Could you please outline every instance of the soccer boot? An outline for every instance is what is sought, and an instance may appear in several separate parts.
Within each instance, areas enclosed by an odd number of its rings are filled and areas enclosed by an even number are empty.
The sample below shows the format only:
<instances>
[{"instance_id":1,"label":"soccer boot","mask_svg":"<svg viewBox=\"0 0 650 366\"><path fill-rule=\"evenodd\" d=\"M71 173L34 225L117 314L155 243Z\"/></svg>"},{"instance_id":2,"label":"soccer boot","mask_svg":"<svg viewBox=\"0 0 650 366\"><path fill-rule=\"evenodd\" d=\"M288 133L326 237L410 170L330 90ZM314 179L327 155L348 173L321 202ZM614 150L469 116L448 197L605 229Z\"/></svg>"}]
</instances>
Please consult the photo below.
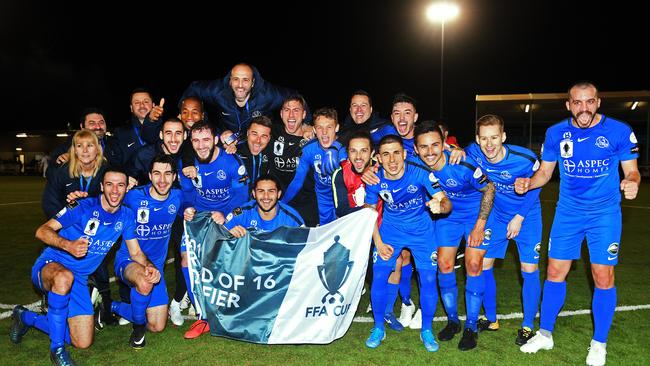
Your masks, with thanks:
<instances>
[{"instance_id":1,"label":"soccer boot","mask_svg":"<svg viewBox=\"0 0 650 366\"><path fill-rule=\"evenodd\" d=\"M606 353L607 355L606 347L606 343L598 342L592 339L590 345L588 354L586 360L586 364L590 366L601 366L605 365L606 361Z\"/></svg>"},{"instance_id":2,"label":"soccer boot","mask_svg":"<svg viewBox=\"0 0 650 366\"><path fill-rule=\"evenodd\" d=\"M478 332L489 331L498 331L500 326L498 320L494 322L489 321L488 319L483 316L482 316L478 319L477 326Z\"/></svg>"},{"instance_id":3,"label":"soccer boot","mask_svg":"<svg viewBox=\"0 0 650 366\"><path fill-rule=\"evenodd\" d=\"M515 342L517 345L521 346L527 343L529 339L531 339L534 335L534 334L531 328L527 327L522 327L522 328L518 330L517 335Z\"/></svg>"},{"instance_id":4,"label":"soccer boot","mask_svg":"<svg viewBox=\"0 0 650 366\"><path fill-rule=\"evenodd\" d=\"M11 326L9 335L11 342L17 344L22 341L22 337L26 334L30 327L23 322L21 317L24 312L29 310L21 305L18 305L14 307L12 314L13 321Z\"/></svg>"},{"instance_id":5,"label":"soccer boot","mask_svg":"<svg viewBox=\"0 0 650 366\"><path fill-rule=\"evenodd\" d=\"M448 322L446 326L438 333L438 339L441 341L448 341L453 339L456 334L460 333L461 329L460 323L459 322L455 322L451 320L448 320Z\"/></svg>"},{"instance_id":6,"label":"soccer boot","mask_svg":"<svg viewBox=\"0 0 650 366\"><path fill-rule=\"evenodd\" d=\"M463 351L467 351L476 348L477 345L478 333L469 328L465 328L461 339L458 345L459 350Z\"/></svg>"},{"instance_id":7,"label":"soccer boot","mask_svg":"<svg viewBox=\"0 0 650 366\"><path fill-rule=\"evenodd\" d=\"M205 320L201 319L199 319L191 325L188 331L184 333L184 338L187 339L192 339L196 338L205 333L209 333L210 329L209 323Z\"/></svg>"},{"instance_id":8,"label":"soccer boot","mask_svg":"<svg viewBox=\"0 0 650 366\"><path fill-rule=\"evenodd\" d=\"M366 340L365 344L367 347L372 349L377 348L386 337L385 332L383 329L377 328L376 327L371 329L371 334L367 340Z\"/></svg>"},{"instance_id":9,"label":"soccer boot","mask_svg":"<svg viewBox=\"0 0 650 366\"><path fill-rule=\"evenodd\" d=\"M176 300L172 300L169 306L169 311L168 309L169 317L175 326L182 326L184 322L184 319L181 313L181 303L177 302Z\"/></svg>"},{"instance_id":10,"label":"soccer boot","mask_svg":"<svg viewBox=\"0 0 650 366\"><path fill-rule=\"evenodd\" d=\"M421 341L422 341L425 348L428 352L434 352L438 351L439 347L438 341L437 343L431 330L425 330L421 332L420 337Z\"/></svg>"},{"instance_id":11,"label":"soccer boot","mask_svg":"<svg viewBox=\"0 0 650 366\"><path fill-rule=\"evenodd\" d=\"M54 350L50 350L50 358L54 366L73 366L77 364L72 360L70 355L65 348L62 346Z\"/></svg>"},{"instance_id":12,"label":"soccer boot","mask_svg":"<svg viewBox=\"0 0 650 366\"><path fill-rule=\"evenodd\" d=\"M417 307L412 303L409 305L402 303L401 308L400 316L398 320L404 327L408 327L410 325Z\"/></svg>"},{"instance_id":13,"label":"soccer boot","mask_svg":"<svg viewBox=\"0 0 650 366\"><path fill-rule=\"evenodd\" d=\"M384 319L385 323L389 326L389 328L395 331L401 331L405 328L404 327L397 319L393 313L389 313L391 314L386 314L384 315Z\"/></svg>"},{"instance_id":14,"label":"soccer boot","mask_svg":"<svg viewBox=\"0 0 650 366\"><path fill-rule=\"evenodd\" d=\"M541 350L551 350L554 346L552 335L548 337L544 335L537 331L535 335L525 344L520 347L520 351L527 353L535 353Z\"/></svg>"},{"instance_id":15,"label":"soccer boot","mask_svg":"<svg viewBox=\"0 0 650 366\"><path fill-rule=\"evenodd\" d=\"M145 339L146 329L146 324L138 325L133 324L133 330L131 334L129 343L132 348L137 349L141 349L145 347L146 343Z\"/></svg>"}]
</instances>

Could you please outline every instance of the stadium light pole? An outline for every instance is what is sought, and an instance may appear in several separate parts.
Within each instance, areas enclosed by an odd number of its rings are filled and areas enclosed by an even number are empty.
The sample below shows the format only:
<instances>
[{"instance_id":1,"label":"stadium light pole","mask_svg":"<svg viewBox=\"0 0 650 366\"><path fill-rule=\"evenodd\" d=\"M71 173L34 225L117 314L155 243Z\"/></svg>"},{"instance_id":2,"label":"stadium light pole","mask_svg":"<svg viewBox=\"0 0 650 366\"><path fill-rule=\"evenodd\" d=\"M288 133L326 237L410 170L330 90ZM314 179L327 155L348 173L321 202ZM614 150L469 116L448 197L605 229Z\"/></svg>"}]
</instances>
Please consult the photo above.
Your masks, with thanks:
<instances>
[{"instance_id":1,"label":"stadium light pole","mask_svg":"<svg viewBox=\"0 0 650 366\"><path fill-rule=\"evenodd\" d=\"M431 22L441 24L441 37L440 60L440 95L439 115L442 120L443 114L443 104L444 58L444 31L446 22L453 20L459 15L460 9L456 3L445 1L441 1L432 4L428 7L426 13L427 19Z\"/></svg>"}]
</instances>

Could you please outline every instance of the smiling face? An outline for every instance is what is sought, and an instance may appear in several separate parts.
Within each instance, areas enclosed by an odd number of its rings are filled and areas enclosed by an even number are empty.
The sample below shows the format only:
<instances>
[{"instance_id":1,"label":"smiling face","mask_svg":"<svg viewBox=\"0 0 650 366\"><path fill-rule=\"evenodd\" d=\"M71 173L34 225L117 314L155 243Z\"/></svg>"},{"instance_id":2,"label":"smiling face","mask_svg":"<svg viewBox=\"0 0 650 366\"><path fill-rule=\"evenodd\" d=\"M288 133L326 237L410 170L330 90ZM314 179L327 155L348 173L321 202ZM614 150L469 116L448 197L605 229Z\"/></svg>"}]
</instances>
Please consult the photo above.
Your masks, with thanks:
<instances>
[{"instance_id":1,"label":"smiling face","mask_svg":"<svg viewBox=\"0 0 650 366\"><path fill-rule=\"evenodd\" d=\"M352 166L355 172L361 174L370 164L372 150L369 139L363 138L354 138L349 141L348 146L348 159L352 164Z\"/></svg>"},{"instance_id":2,"label":"smiling face","mask_svg":"<svg viewBox=\"0 0 650 366\"><path fill-rule=\"evenodd\" d=\"M402 145L397 142L392 142L381 145L379 148L379 153L378 158L384 170L386 178L391 179L398 179L404 174L404 162L406 157L406 153Z\"/></svg>"},{"instance_id":3,"label":"smiling face","mask_svg":"<svg viewBox=\"0 0 650 366\"><path fill-rule=\"evenodd\" d=\"M131 100L131 112L140 120L144 120L149 113L153 107L153 103L150 95L146 92L139 92L133 94Z\"/></svg>"},{"instance_id":4,"label":"smiling face","mask_svg":"<svg viewBox=\"0 0 650 366\"><path fill-rule=\"evenodd\" d=\"M490 162L495 163L501 161L505 155L503 145L506 139L506 134L499 125L486 125L479 127L477 136L476 137L476 141L484 155Z\"/></svg>"},{"instance_id":5,"label":"smiling face","mask_svg":"<svg viewBox=\"0 0 650 366\"><path fill-rule=\"evenodd\" d=\"M120 206L127 190L127 178L124 173L111 171L107 171L104 176L101 185L102 194L105 202L109 207L114 209Z\"/></svg>"},{"instance_id":6,"label":"smiling face","mask_svg":"<svg viewBox=\"0 0 650 366\"><path fill-rule=\"evenodd\" d=\"M350 114L353 120L356 124L360 124L365 123L369 119L371 115L373 110L369 100L368 96L364 95L355 95L351 98L350 107Z\"/></svg>"},{"instance_id":7,"label":"smiling face","mask_svg":"<svg viewBox=\"0 0 650 366\"><path fill-rule=\"evenodd\" d=\"M271 134L271 128L262 125L257 123L252 123L249 128L247 132L247 142L250 152L255 156L259 155L267 146L270 140Z\"/></svg>"},{"instance_id":8,"label":"smiling face","mask_svg":"<svg viewBox=\"0 0 650 366\"><path fill-rule=\"evenodd\" d=\"M444 159L442 159L444 146L441 134L436 132L427 132L417 136L415 147L415 150L419 157L426 163L428 167L438 170L443 167L440 165L444 164Z\"/></svg>"},{"instance_id":9,"label":"smiling face","mask_svg":"<svg viewBox=\"0 0 650 366\"><path fill-rule=\"evenodd\" d=\"M573 122L576 127L582 128L586 128L590 127L596 116L596 112L600 106L601 101L597 94L597 89L592 86L575 86L570 91L570 95L569 99L566 103L567 110L569 110L573 118Z\"/></svg>"},{"instance_id":10,"label":"smiling face","mask_svg":"<svg viewBox=\"0 0 650 366\"><path fill-rule=\"evenodd\" d=\"M205 129L196 130L192 131L191 142L192 142L192 146L195 151L197 155L198 161L201 163L209 163L214 155L215 143L217 142L210 129L205 128Z\"/></svg>"},{"instance_id":11,"label":"smiling face","mask_svg":"<svg viewBox=\"0 0 650 366\"><path fill-rule=\"evenodd\" d=\"M161 196L157 198L163 198L167 196L171 188L173 183L176 178L176 174L172 172L172 167L168 164L159 162L155 162L150 172L149 173L149 177L152 183L152 187L159 196Z\"/></svg>"},{"instance_id":12,"label":"smiling face","mask_svg":"<svg viewBox=\"0 0 650 366\"><path fill-rule=\"evenodd\" d=\"M321 115L317 117L314 122L314 128L316 136L322 148L326 148L330 147L334 143L339 127L337 121L329 117Z\"/></svg>"},{"instance_id":13,"label":"smiling face","mask_svg":"<svg viewBox=\"0 0 650 366\"><path fill-rule=\"evenodd\" d=\"M391 119L394 126L397 130L400 136L404 138L409 139L413 138L414 134L414 127L416 120L417 122L418 115L413 104L405 102L399 102L394 104L391 115Z\"/></svg>"},{"instance_id":14,"label":"smiling face","mask_svg":"<svg viewBox=\"0 0 650 366\"><path fill-rule=\"evenodd\" d=\"M166 121L160 134L162 138L164 147L169 154L177 154L180 149L184 139L184 129L183 124L176 121Z\"/></svg>"},{"instance_id":15,"label":"smiling face","mask_svg":"<svg viewBox=\"0 0 650 366\"><path fill-rule=\"evenodd\" d=\"M252 88L254 84L253 72L252 68L246 65L236 65L231 71L229 83L235 96L236 101L240 103L244 103L250 95Z\"/></svg>"},{"instance_id":16,"label":"smiling face","mask_svg":"<svg viewBox=\"0 0 650 366\"><path fill-rule=\"evenodd\" d=\"M87 165L94 164L99 154L99 147L95 143L93 138L87 137L80 137L74 144L74 153L78 161L83 165Z\"/></svg>"},{"instance_id":17,"label":"smiling face","mask_svg":"<svg viewBox=\"0 0 650 366\"><path fill-rule=\"evenodd\" d=\"M257 202L259 209L266 213L270 212L272 210L276 207L277 203L280 198L282 192L279 189L276 184L273 180L259 180L256 184L253 192L253 196Z\"/></svg>"},{"instance_id":18,"label":"smiling face","mask_svg":"<svg viewBox=\"0 0 650 366\"><path fill-rule=\"evenodd\" d=\"M99 139L103 139L106 134L106 123L104 119L103 115L96 113L90 113L85 116L83 126L81 127L92 131L96 134Z\"/></svg>"},{"instance_id":19,"label":"smiling face","mask_svg":"<svg viewBox=\"0 0 650 366\"><path fill-rule=\"evenodd\" d=\"M188 98L182 101L181 108L180 118L184 125L186 129L190 129L197 121L203 120L204 116L202 105L199 100L192 98Z\"/></svg>"},{"instance_id":20,"label":"smiling face","mask_svg":"<svg viewBox=\"0 0 650 366\"><path fill-rule=\"evenodd\" d=\"M295 135L302 136L302 122L306 116L306 112L302 104L295 100L288 100L283 106L280 112L281 118L285 127L285 131L291 135Z\"/></svg>"}]
</instances>

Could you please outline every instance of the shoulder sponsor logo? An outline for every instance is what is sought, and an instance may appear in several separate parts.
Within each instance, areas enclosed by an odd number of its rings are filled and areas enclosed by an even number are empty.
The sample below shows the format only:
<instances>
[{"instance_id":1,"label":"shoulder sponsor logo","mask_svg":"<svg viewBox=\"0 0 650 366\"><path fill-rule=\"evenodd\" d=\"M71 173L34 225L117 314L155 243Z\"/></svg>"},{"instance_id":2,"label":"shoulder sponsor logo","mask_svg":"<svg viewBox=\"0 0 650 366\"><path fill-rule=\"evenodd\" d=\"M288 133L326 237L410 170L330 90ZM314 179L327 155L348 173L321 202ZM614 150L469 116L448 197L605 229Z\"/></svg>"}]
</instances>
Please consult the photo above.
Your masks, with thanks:
<instances>
[{"instance_id":1,"label":"shoulder sponsor logo","mask_svg":"<svg viewBox=\"0 0 650 366\"><path fill-rule=\"evenodd\" d=\"M474 172L473 174L473 178L476 179L480 178L483 174L481 169L479 168L481 167L477 167Z\"/></svg>"},{"instance_id":2,"label":"shoulder sponsor logo","mask_svg":"<svg viewBox=\"0 0 650 366\"><path fill-rule=\"evenodd\" d=\"M237 172L238 172L239 175L243 175L246 174L246 169L244 165L240 165Z\"/></svg>"},{"instance_id":3,"label":"shoulder sponsor logo","mask_svg":"<svg viewBox=\"0 0 650 366\"><path fill-rule=\"evenodd\" d=\"M629 137L630 142L634 144L638 144L636 143L638 142L636 137L634 133L635 132L631 132L630 136Z\"/></svg>"},{"instance_id":4,"label":"shoulder sponsor logo","mask_svg":"<svg viewBox=\"0 0 650 366\"><path fill-rule=\"evenodd\" d=\"M586 137L582 138L578 138L577 141L580 142L586 141L586 140L590 138L591 137Z\"/></svg>"},{"instance_id":5,"label":"shoulder sponsor logo","mask_svg":"<svg viewBox=\"0 0 650 366\"><path fill-rule=\"evenodd\" d=\"M533 166L532 170L535 172L539 169L540 165L540 164L539 160L536 160L534 165Z\"/></svg>"},{"instance_id":6,"label":"shoulder sponsor logo","mask_svg":"<svg viewBox=\"0 0 650 366\"><path fill-rule=\"evenodd\" d=\"M599 136L596 140L596 141L595 145L600 148L608 148L609 146L609 142L606 137L602 136Z\"/></svg>"},{"instance_id":7,"label":"shoulder sponsor logo","mask_svg":"<svg viewBox=\"0 0 650 366\"><path fill-rule=\"evenodd\" d=\"M430 182L434 183L438 182L438 179L433 172L431 172L428 177Z\"/></svg>"}]
</instances>

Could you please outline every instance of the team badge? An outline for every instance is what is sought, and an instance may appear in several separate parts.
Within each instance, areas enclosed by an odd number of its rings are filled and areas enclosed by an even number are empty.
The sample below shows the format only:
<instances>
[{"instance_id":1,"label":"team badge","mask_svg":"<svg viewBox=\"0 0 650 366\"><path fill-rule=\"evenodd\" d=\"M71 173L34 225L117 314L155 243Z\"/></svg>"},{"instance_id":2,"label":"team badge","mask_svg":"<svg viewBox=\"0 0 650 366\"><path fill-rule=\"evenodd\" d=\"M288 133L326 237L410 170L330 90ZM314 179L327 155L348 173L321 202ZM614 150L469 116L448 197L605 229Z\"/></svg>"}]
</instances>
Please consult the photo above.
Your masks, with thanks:
<instances>
[{"instance_id":1,"label":"team badge","mask_svg":"<svg viewBox=\"0 0 650 366\"><path fill-rule=\"evenodd\" d=\"M137 211L137 219L136 217L137 222L143 224L147 224L149 221L149 208L147 207L139 207Z\"/></svg>"},{"instance_id":2,"label":"team badge","mask_svg":"<svg viewBox=\"0 0 650 366\"><path fill-rule=\"evenodd\" d=\"M445 183L447 187L455 187L459 184L453 179L449 178Z\"/></svg>"},{"instance_id":3,"label":"team badge","mask_svg":"<svg viewBox=\"0 0 650 366\"><path fill-rule=\"evenodd\" d=\"M562 140L560 143L560 149L561 157L564 158L571 158L573 155L573 141L569 140Z\"/></svg>"},{"instance_id":4,"label":"team badge","mask_svg":"<svg viewBox=\"0 0 650 366\"><path fill-rule=\"evenodd\" d=\"M602 136L599 136L596 140L596 141L595 145L600 148L605 148L609 147L609 142L606 137Z\"/></svg>"},{"instance_id":5,"label":"team badge","mask_svg":"<svg viewBox=\"0 0 650 366\"><path fill-rule=\"evenodd\" d=\"M570 139L571 137L571 132L564 132L563 135L563 139Z\"/></svg>"},{"instance_id":6,"label":"team badge","mask_svg":"<svg viewBox=\"0 0 650 366\"><path fill-rule=\"evenodd\" d=\"M414 193L418 191L418 188L417 187L413 185L409 185L407 188L407 192L410 193Z\"/></svg>"},{"instance_id":7,"label":"team badge","mask_svg":"<svg viewBox=\"0 0 650 366\"><path fill-rule=\"evenodd\" d=\"M172 204L168 206L168 213L173 215L174 214L177 212L177 209L175 205Z\"/></svg>"},{"instance_id":8,"label":"team badge","mask_svg":"<svg viewBox=\"0 0 650 366\"><path fill-rule=\"evenodd\" d=\"M217 171L216 175L219 180L226 180L226 173L222 170L221 169ZM245 168L242 165L238 170L239 176L243 174L239 172L243 167L245 173Z\"/></svg>"},{"instance_id":9,"label":"team badge","mask_svg":"<svg viewBox=\"0 0 650 366\"><path fill-rule=\"evenodd\" d=\"M512 178L512 175L506 170L505 170L501 172L500 175L502 178L508 180Z\"/></svg>"},{"instance_id":10,"label":"team badge","mask_svg":"<svg viewBox=\"0 0 650 366\"><path fill-rule=\"evenodd\" d=\"M118 232L122 231L123 225L124 224L120 221L119 221L114 225L114 229L117 233Z\"/></svg>"},{"instance_id":11,"label":"team badge","mask_svg":"<svg viewBox=\"0 0 650 366\"><path fill-rule=\"evenodd\" d=\"M87 222L87 223L84 230L84 233L89 236L93 236L95 235L100 224L100 220L94 217Z\"/></svg>"},{"instance_id":12,"label":"team badge","mask_svg":"<svg viewBox=\"0 0 650 366\"><path fill-rule=\"evenodd\" d=\"M257 227L258 222L256 221L258 220L254 220L254 219L250 221L250 226L253 227Z\"/></svg>"},{"instance_id":13,"label":"team badge","mask_svg":"<svg viewBox=\"0 0 650 366\"><path fill-rule=\"evenodd\" d=\"M274 154L278 156L282 156L283 154L284 148L284 144L282 141L278 140L274 142Z\"/></svg>"},{"instance_id":14,"label":"team badge","mask_svg":"<svg viewBox=\"0 0 650 366\"><path fill-rule=\"evenodd\" d=\"M387 183L386 182L382 182L380 185L381 188L383 189L387 189L388 187Z\"/></svg>"}]
</instances>

